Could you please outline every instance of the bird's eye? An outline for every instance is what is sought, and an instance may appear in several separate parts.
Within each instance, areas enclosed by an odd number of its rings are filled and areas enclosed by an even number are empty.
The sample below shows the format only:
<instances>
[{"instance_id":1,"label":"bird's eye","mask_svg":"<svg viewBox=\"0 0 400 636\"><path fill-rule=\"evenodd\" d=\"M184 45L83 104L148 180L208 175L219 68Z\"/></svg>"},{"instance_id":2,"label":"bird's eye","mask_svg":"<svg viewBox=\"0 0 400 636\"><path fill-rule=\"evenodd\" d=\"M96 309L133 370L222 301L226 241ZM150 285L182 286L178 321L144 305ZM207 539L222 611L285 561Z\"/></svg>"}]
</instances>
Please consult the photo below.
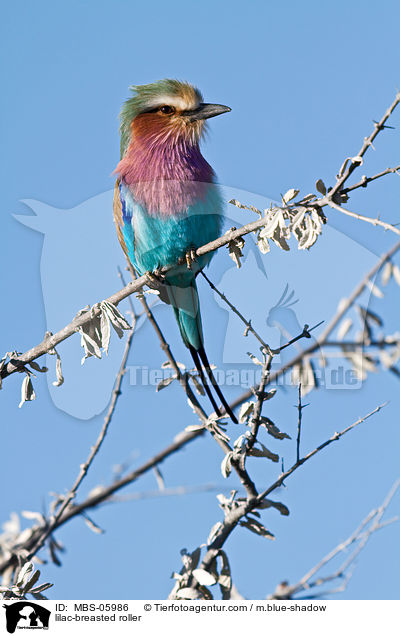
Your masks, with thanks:
<instances>
[{"instance_id":1,"label":"bird's eye","mask_svg":"<svg viewBox=\"0 0 400 636\"><path fill-rule=\"evenodd\" d=\"M165 106L161 106L159 110L164 114L171 114L175 112L175 109L172 107L168 105L163 105Z\"/></svg>"}]
</instances>

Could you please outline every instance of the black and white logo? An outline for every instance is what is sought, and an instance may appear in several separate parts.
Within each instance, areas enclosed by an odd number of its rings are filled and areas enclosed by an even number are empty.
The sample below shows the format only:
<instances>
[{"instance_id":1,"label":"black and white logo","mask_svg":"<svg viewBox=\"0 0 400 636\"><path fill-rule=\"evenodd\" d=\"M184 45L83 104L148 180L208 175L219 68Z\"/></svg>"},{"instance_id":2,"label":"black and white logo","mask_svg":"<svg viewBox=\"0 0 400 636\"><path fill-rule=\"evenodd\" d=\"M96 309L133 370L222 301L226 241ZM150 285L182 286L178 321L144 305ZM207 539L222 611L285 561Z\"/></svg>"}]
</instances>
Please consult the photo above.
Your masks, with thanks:
<instances>
[{"instance_id":1,"label":"black and white logo","mask_svg":"<svg viewBox=\"0 0 400 636\"><path fill-rule=\"evenodd\" d=\"M48 629L49 619L51 612L42 606L32 602L26 601L19 601L8 605L3 605L6 611L6 624L7 632L13 634L16 629Z\"/></svg>"}]
</instances>

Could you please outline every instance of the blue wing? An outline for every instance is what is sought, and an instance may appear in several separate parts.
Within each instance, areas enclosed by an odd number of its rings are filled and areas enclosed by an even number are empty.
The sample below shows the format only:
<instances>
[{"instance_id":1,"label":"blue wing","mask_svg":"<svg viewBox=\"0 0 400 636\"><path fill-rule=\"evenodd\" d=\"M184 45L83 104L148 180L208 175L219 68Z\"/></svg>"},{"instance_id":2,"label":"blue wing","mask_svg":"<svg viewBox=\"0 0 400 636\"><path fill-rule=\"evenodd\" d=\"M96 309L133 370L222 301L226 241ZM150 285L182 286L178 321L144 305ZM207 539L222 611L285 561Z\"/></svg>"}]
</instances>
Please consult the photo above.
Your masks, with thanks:
<instances>
[{"instance_id":1,"label":"blue wing","mask_svg":"<svg viewBox=\"0 0 400 636\"><path fill-rule=\"evenodd\" d=\"M196 248L215 239L220 235L222 226L222 200L218 187L214 184L210 184L207 195L203 200L199 200L187 209L176 214L151 214L136 201L130 188L125 183L116 184L115 195L114 215L122 247L139 273L142 274L146 271L153 271L160 268L175 265L192 248ZM196 266L195 271L203 268L211 260L211 255L206 255L199 258Z\"/></svg>"}]
</instances>

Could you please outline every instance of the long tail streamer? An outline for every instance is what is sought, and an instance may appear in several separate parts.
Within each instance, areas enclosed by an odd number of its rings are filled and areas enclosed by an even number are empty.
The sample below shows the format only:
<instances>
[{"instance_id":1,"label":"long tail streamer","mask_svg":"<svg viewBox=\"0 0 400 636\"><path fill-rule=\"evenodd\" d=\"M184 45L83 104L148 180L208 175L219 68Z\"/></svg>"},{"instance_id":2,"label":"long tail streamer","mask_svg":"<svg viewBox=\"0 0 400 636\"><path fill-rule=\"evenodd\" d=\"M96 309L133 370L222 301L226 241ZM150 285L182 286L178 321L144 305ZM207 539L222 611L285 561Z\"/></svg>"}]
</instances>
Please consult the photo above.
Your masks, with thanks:
<instances>
[{"instance_id":1,"label":"long tail streamer","mask_svg":"<svg viewBox=\"0 0 400 636\"><path fill-rule=\"evenodd\" d=\"M202 364L217 395L221 401L227 415L231 418L234 423L238 423L237 419L229 405L225 399L218 385L211 368L204 347L202 347L198 350L191 346L189 348L195 365L205 390L215 411L218 416L222 415L220 408L218 407L214 398L211 392L210 387L204 374Z\"/></svg>"}]
</instances>

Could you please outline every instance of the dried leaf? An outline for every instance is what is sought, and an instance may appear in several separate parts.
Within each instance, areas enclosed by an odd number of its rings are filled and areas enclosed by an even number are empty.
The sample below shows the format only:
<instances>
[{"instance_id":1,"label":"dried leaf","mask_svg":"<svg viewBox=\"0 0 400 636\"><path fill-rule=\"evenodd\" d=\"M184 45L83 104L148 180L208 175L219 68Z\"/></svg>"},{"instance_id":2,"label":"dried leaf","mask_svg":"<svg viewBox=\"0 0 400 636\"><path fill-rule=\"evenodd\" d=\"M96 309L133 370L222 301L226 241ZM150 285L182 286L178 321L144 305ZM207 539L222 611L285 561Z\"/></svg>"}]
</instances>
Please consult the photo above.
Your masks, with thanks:
<instances>
[{"instance_id":1,"label":"dried leaf","mask_svg":"<svg viewBox=\"0 0 400 636\"><path fill-rule=\"evenodd\" d=\"M210 590L204 586L200 585L198 585L198 589L199 591L202 595L202 599L207 600L213 600L213 596Z\"/></svg>"},{"instance_id":2,"label":"dried leaf","mask_svg":"<svg viewBox=\"0 0 400 636\"><path fill-rule=\"evenodd\" d=\"M44 373L48 371L48 369L46 366L40 367L40 365L34 361L30 361L32 362L29 362L29 366L31 366L35 371L39 372Z\"/></svg>"},{"instance_id":3,"label":"dried leaf","mask_svg":"<svg viewBox=\"0 0 400 636\"><path fill-rule=\"evenodd\" d=\"M21 400L19 404L19 408L21 408L25 401L31 401L36 399L36 395L34 391L30 376L27 374L24 379L21 386Z\"/></svg>"},{"instance_id":4,"label":"dried leaf","mask_svg":"<svg viewBox=\"0 0 400 636\"><path fill-rule=\"evenodd\" d=\"M241 204L238 200L234 199L230 199L228 203L233 205L241 209L245 209L246 207L245 205Z\"/></svg>"},{"instance_id":5,"label":"dried leaf","mask_svg":"<svg viewBox=\"0 0 400 636\"><path fill-rule=\"evenodd\" d=\"M25 517L24 518L38 521L40 525L45 525L46 523L45 517L40 513L35 511L32 511L24 510L22 511L21 512L21 516Z\"/></svg>"},{"instance_id":6,"label":"dried leaf","mask_svg":"<svg viewBox=\"0 0 400 636\"><path fill-rule=\"evenodd\" d=\"M53 586L53 584L51 583L44 583L31 590L30 594L39 594L43 591Z\"/></svg>"},{"instance_id":7,"label":"dried leaf","mask_svg":"<svg viewBox=\"0 0 400 636\"><path fill-rule=\"evenodd\" d=\"M165 388L171 384L175 378L175 376L170 376L161 380L158 384L156 388L156 392L158 392Z\"/></svg>"},{"instance_id":8,"label":"dried leaf","mask_svg":"<svg viewBox=\"0 0 400 636\"><path fill-rule=\"evenodd\" d=\"M309 194L302 198L302 202L306 203L316 199L317 198L315 194L311 193L309 193Z\"/></svg>"},{"instance_id":9,"label":"dried leaf","mask_svg":"<svg viewBox=\"0 0 400 636\"><path fill-rule=\"evenodd\" d=\"M198 394L203 396L205 395L205 391L203 385L201 384L196 376L191 376L193 382L195 386L195 388Z\"/></svg>"},{"instance_id":10,"label":"dried leaf","mask_svg":"<svg viewBox=\"0 0 400 636\"><path fill-rule=\"evenodd\" d=\"M277 439L292 439L289 435L285 433L280 431L278 427L268 418L262 416L260 419L262 425L265 426L269 434L273 437Z\"/></svg>"},{"instance_id":11,"label":"dried leaf","mask_svg":"<svg viewBox=\"0 0 400 636\"><path fill-rule=\"evenodd\" d=\"M300 250L309 249L317 240L318 236L321 232L321 225L320 221L317 222L315 216L310 216L309 214L304 217L303 223L304 227L297 226L297 231L296 236L298 239L298 249ZM300 236L298 236L298 232L301 230Z\"/></svg>"},{"instance_id":12,"label":"dried leaf","mask_svg":"<svg viewBox=\"0 0 400 636\"><path fill-rule=\"evenodd\" d=\"M391 262L389 260L388 263L387 261L382 269L381 277L381 281L383 286L386 286L390 280L392 273L393 266Z\"/></svg>"},{"instance_id":13,"label":"dried leaf","mask_svg":"<svg viewBox=\"0 0 400 636\"><path fill-rule=\"evenodd\" d=\"M228 452L222 461L221 466L221 472L224 478L228 478L231 472L232 468L231 464L232 460L232 456L233 454L232 452Z\"/></svg>"},{"instance_id":14,"label":"dried leaf","mask_svg":"<svg viewBox=\"0 0 400 636\"><path fill-rule=\"evenodd\" d=\"M56 352L57 357L56 362L56 377L57 379L52 384L57 387L62 385L64 382L64 378L62 372L62 368L61 359L60 355Z\"/></svg>"},{"instance_id":15,"label":"dried leaf","mask_svg":"<svg viewBox=\"0 0 400 636\"><path fill-rule=\"evenodd\" d=\"M26 594L35 585L38 580L40 576L40 570L36 570L33 574L29 581L28 580L23 588L23 593Z\"/></svg>"},{"instance_id":16,"label":"dried leaf","mask_svg":"<svg viewBox=\"0 0 400 636\"><path fill-rule=\"evenodd\" d=\"M368 371L372 372L376 372L377 368L375 362L370 356L364 355L360 352L352 352L344 351L343 353L345 357L351 361L356 377L362 380L366 379Z\"/></svg>"},{"instance_id":17,"label":"dried leaf","mask_svg":"<svg viewBox=\"0 0 400 636\"><path fill-rule=\"evenodd\" d=\"M195 432L200 431L205 429L205 426L202 424L196 424L194 425L188 425L184 430L188 432ZM175 439L174 441L177 441L178 435Z\"/></svg>"},{"instance_id":18,"label":"dried leaf","mask_svg":"<svg viewBox=\"0 0 400 636\"><path fill-rule=\"evenodd\" d=\"M368 337L372 337L371 323L380 327L383 326L383 321L376 313L369 309L364 308L360 305L357 305L357 309L360 315L363 326L367 331Z\"/></svg>"},{"instance_id":19,"label":"dried leaf","mask_svg":"<svg viewBox=\"0 0 400 636\"><path fill-rule=\"evenodd\" d=\"M220 426L218 426L217 422L211 417L208 421L206 425L207 429L218 439L219 439L224 442L229 443L230 439L225 430ZM225 416L221 416L219 417L223 417Z\"/></svg>"},{"instance_id":20,"label":"dried leaf","mask_svg":"<svg viewBox=\"0 0 400 636\"><path fill-rule=\"evenodd\" d=\"M288 509L286 505L285 505L280 502L275 502L268 499L263 499L261 503L257 507L257 508L262 509L273 508L277 509L280 513L280 514L284 516L288 516L290 514Z\"/></svg>"},{"instance_id":21,"label":"dried leaf","mask_svg":"<svg viewBox=\"0 0 400 636\"><path fill-rule=\"evenodd\" d=\"M298 206L300 207L296 208L297 212L296 213L293 217L290 224L292 231L296 229L300 224L303 220L305 215L307 212L307 208L302 206Z\"/></svg>"},{"instance_id":22,"label":"dried leaf","mask_svg":"<svg viewBox=\"0 0 400 636\"><path fill-rule=\"evenodd\" d=\"M48 600L48 597L45 596L39 593L34 593L32 590L30 593L36 601L37 600Z\"/></svg>"},{"instance_id":23,"label":"dried leaf","mask_svg":"<svg viewBox=\"0 0 400 636\"><path fill-rule=\"evenodd\" d=\"M268 238L263 238L259 236L258 235L257 244L257 245L259 249L262 254L266 254L269 253L270 249L270 244L269 246Z\"/></svg>"},{"instance_id":24,"label":"dried leaf","mask_svg":"<svg viewBox=\"0 0 400 636\"><path fill-rule=\"evenodd\" d=\"M338 174L338 178L340 178L344 174L346 167L348 163L351 158L349 157L347 158L346 158L341 167Z\"/></svg>"},{"instance_id":25,"label":"dried leaf","mask_svg":"<svg viewBox=\"0 0 400 636\"><path fill-rule=\"evenodd\" d=\"M287 230L286 224L282 209L279 208L268 212L266 219L266 223L264 227L260 230L259 235L260 238L274 238L275 232L278 229L278 236L282 230Z\"/></svg>"},{"instance_id":26,"label":"dried leaf","mask_svg":"<svg viewBox=\"0 0 400 636\"><path fill-rule=\"evenodd\" d=\"M19 587L24 587L31 575L34 569L34 566L32 562L28 561L21 569L19 573L16 581L16 585Z\"/></svg>"},{"instance_id":27,"label":"dried leaf","mask_svg":"<svg viewBox=\"0 0 400 636\"><path fill-rule=\"evenodd\" d=\"M155 465L153 469L155 474L156 481L159 489L161 491L165 490L165 481L161 471L158 465Z\"/></svg>"},{"instance_id":28,"label":"dried leaf","mask_svg":"<svg viewBox=\"0 0 400 636\"><path fill-rule=\"evenodd\" d=\"M94 533L99 534L104 534L105 530L103 529L95 523L88 517L86 517L85 515L84 520L86 524Z\"/></svg>"},{"instance_id":29,"label":"dried leaf","mask_svg":"<svg viewBox=\"0 0 400 636\"><path fill-rule=\"evenodd\" d=\"M277 389L272 389L269 391L265 391L262 393L262 397L263 401L267 401L271 399L276 395Z\"/></svg>"},{"instance_id":30,"label":"dried leaf","mask_svg":"<svg viewBox=\"0 0 400 636\"><path fill-rule=\"evenodd\" d=\"M81 346L83 347L85 354L81 361L82 365L88 357L94 356L100 359L101 357L101 347L102 345L100 327L100 319L96 316L89 322L79 327L78 331L81 335Z\"/></svg>"},{"instance_id":31,"label":"dried leaf","mask_svg":"<svg viewBox=\"0 0 400 636\"><path fill-rule=\"evenodd\" d=\"M194 570L197 566L199 562L201 551L201 547L197 547L189 556L190 556L190 568Z\"/></svg>"},{"instance_id":32,"label":"dried leaf","mask_svg":"<svg viewBox=\"0 0 400 636\"><path fill-rule=\"evenodd\" d=\"M298 189L291 188L282 196L282 200L284 204L286 204L291 200L292 200L298 195L299 191Z\"/></svg>"},{"instance_id":33,"label":"dried leaf","mask_svg":"<svg viewBox=\"0 0 400 636\"><path fill-rule=\"evenodd\" d=\"M254 364L261 366L263 366L263 364L256 356L249 352L247 352L247 354L250 358Z\"/></svg>"},{"instance_id":34,"label":"dried leaf","mask_svg":"<svg viewBox=\"0 0 400 636\"><path fill-rule=\"evenodd\" d=\"M383 292L370 280L368 279L366 283L366 285L370 290L373 295L379 298L383 298L384 296ZM394 273L394 268L393 270L393 275Z\"/></svg>"},{"instance_id":35,"label":"dried leaf","mask_svg":"<svg viewBox=\"0 0 400 636\"><path fill-rule=\"evenodd\" d=\"M234 205L239 208L242 209L246 209L252 211L256 213L260 216L262 216L262 214L260 210L254 206L250 205L245 205L241 203L237 200L236 199L232 199L227 203Z\"/></svg>"},{"instance_id":36,"label":"dried leaf","mask_svg":"<svg viewBox=\"0 0 400 636\"><path fill-rule=\"evenodd\" d=\"M199 591L197 589L193 588L185 587L186 588L182 588L175 593L175 597L178 599L191 600L199 600L203 598Z\"/></svg>"},{"instance_id":37,"label":"dried leaf","mask_svg":"<svg viewBox=\"0 0 400 636\"><path fill-rule=\"evenodd\" d=\"M51 559L54 564L58 566L61 566L62 564L58 557L56 553L56 547L57 547L54 541L50 541L49 550Z\"/></svg>"},{"instance_id":38,"label":"dried leaf","mask_svg":"<svg viewBox=\"0 0 400 636\"><path fill-rule=\"evenodd\" d=\"M242 250L244 246L245 242L243 238L239 237L230 241L228 245L229 254L239 269L241 266L241 262L240 260L243 256Z\"/></svg>"},{"instance_id":39,"label":"dried leaf","mask_svg":"<svg viewBox=\"0 0 400 636\"><path fill-rule=\"evenodd\" d=\"M271 238L275 244L285 251L290 251L290 248L286 240L287 237L283 236L285 235L278 230L280 229L276 229L272 237ZM287 229L289 228L284 228Z\"/></svg>"},{"instance_id":40,"label":"dried leaf","mask_svg":"<svg viewBox=\"0 0 400 636\"><path fill-rule=\"evenodd\" d=\"M219 550L219 556L222 562L220 572L218 579L218 583L220 587L222 598L224 600L229 600L232 587L232 580L230 567L228 558L226 554L223 550Z\"/></svg>"},{"instance_id":41,"label":"dried leaf","mask_svg":"<svg viewBox=\"0 0 400 636\"><path fill-rule=\"evenodd\" d=\"M393 268L392 273L393 271L393 276L397 284L400 285L400 270L398 266L394 264Z\"/></svg>"},{"instance_id":42,"label":"dried leaf","mask_svg":"<svg viewBox=\"0 0 400 636\"><path fill-rule=\"evenodd\" d=\"M108 354L108 350L110 341L111 333L110 320L106 312L102 310L100 320L100 327L102 346L106 354Z\"/></svg>"},{"instance_id":43,"label":"dried leaf","mask_svg":"<svg viewBox=\"0 0 400 636\"><path fill-rule=\"evenodd\" d=\"M255 444L248 452L249 456L259 457L263 457L267 458L276 463L279 461L279 455L276 454L272 452L264 446L261 442L257 441L256 444L257 444L262 448L258 448Z\"/></svg>"},{"instance_id":44,"label":"dried leaf","mask_svg":"<svg viewBox=\"0 0 400 636\"><path fill-rule=\"evenodd\" d=\"M122 338L124 330L130 330L131 326L115 305L107 301L102 301L100 304L101 309L106 313L110 320L119 338Z\"/></svg>"},{"instance_id":45,"label":"dried leaf","mask_svg":"<svg viewBox=\"0 0 400 636\"><path fill-rule=\"evenodd\" d=\"M221 522L217 522L211 529L207 540L207 545L208 545L212 544L223 525Z\"/></svg>"},{"instance_id":46,"label":"dried leaf","mask_svg":"<svg viewBox=\"0 0 400 636\"><path fill-rule=\"evenodd\" d=\"M241 405L241 407L239 413L239 423L243 423L248 420L251 414L253 413L255 405L255 402L246 402Z\"/></svg>"},{"instance_id":47,"label":"dried leaf","mask_svg":"<svg viewBox=\"0 0 400 636\"><path fill-rule=\"evenodd\" d=\"M343 298L338 302L337 311L337 312L341 313L344 310L348 303L348 299L347 298Z\"/></svg>"},{"instance_id":48,"label":"dried leaf","mask_svg":"<svg viewBox=\"0 0 400 636\"><path fill-rule=\"evenodd\" d=\"M322 195L326 195L327 191L326 187L324 183L320 178L316 183L316 187L317 191L321 193Z\"/></svg>"},{"instance_id":49,"label":"dried leaf","mask_svg":"<svg viewBox=\"0 0 400 636\"><path fill-rule=\"evenodd\" d=\"M239 521L240 525L247 528L251 531L260 536L271 539L275 538L273 534L269 531L257 520L248 518L248 519Z\"/></svg>"},{"instance_id":50,"label":"dried leaf","mask_svg":"<svg viewBox=\"0 0 400 636\"><path fill-rule=\"evenodd\" d=\"M193 575L200 584L206 586L210 586L214 585L217 581L217 579L214 575L202 568L197 568L199 569L194 569L192 572Z\"/></svg>"},{"instance_id":51,"label":"dried leaf","mask_svg":"<svg viewBox=\"0 0 400 636\"><path fill-rule=\"evenodd\" d=\"M337 336L338 340L343 340L343 339L349 331L353 324L353 321L349 318L347 318L342 321L338 330Z\"/></svg>"},{"instance_id":52,"label":"dried leaf","mask_svg":"<svg viewBox=\"0 0 400 636\"><path fill-rule=\"evenodd\" d=\"M247 436L244 434L242 434L235 440L233 445L235 450L242 450L246 447L247 441Z\"/></svg>"}]
</instances>

